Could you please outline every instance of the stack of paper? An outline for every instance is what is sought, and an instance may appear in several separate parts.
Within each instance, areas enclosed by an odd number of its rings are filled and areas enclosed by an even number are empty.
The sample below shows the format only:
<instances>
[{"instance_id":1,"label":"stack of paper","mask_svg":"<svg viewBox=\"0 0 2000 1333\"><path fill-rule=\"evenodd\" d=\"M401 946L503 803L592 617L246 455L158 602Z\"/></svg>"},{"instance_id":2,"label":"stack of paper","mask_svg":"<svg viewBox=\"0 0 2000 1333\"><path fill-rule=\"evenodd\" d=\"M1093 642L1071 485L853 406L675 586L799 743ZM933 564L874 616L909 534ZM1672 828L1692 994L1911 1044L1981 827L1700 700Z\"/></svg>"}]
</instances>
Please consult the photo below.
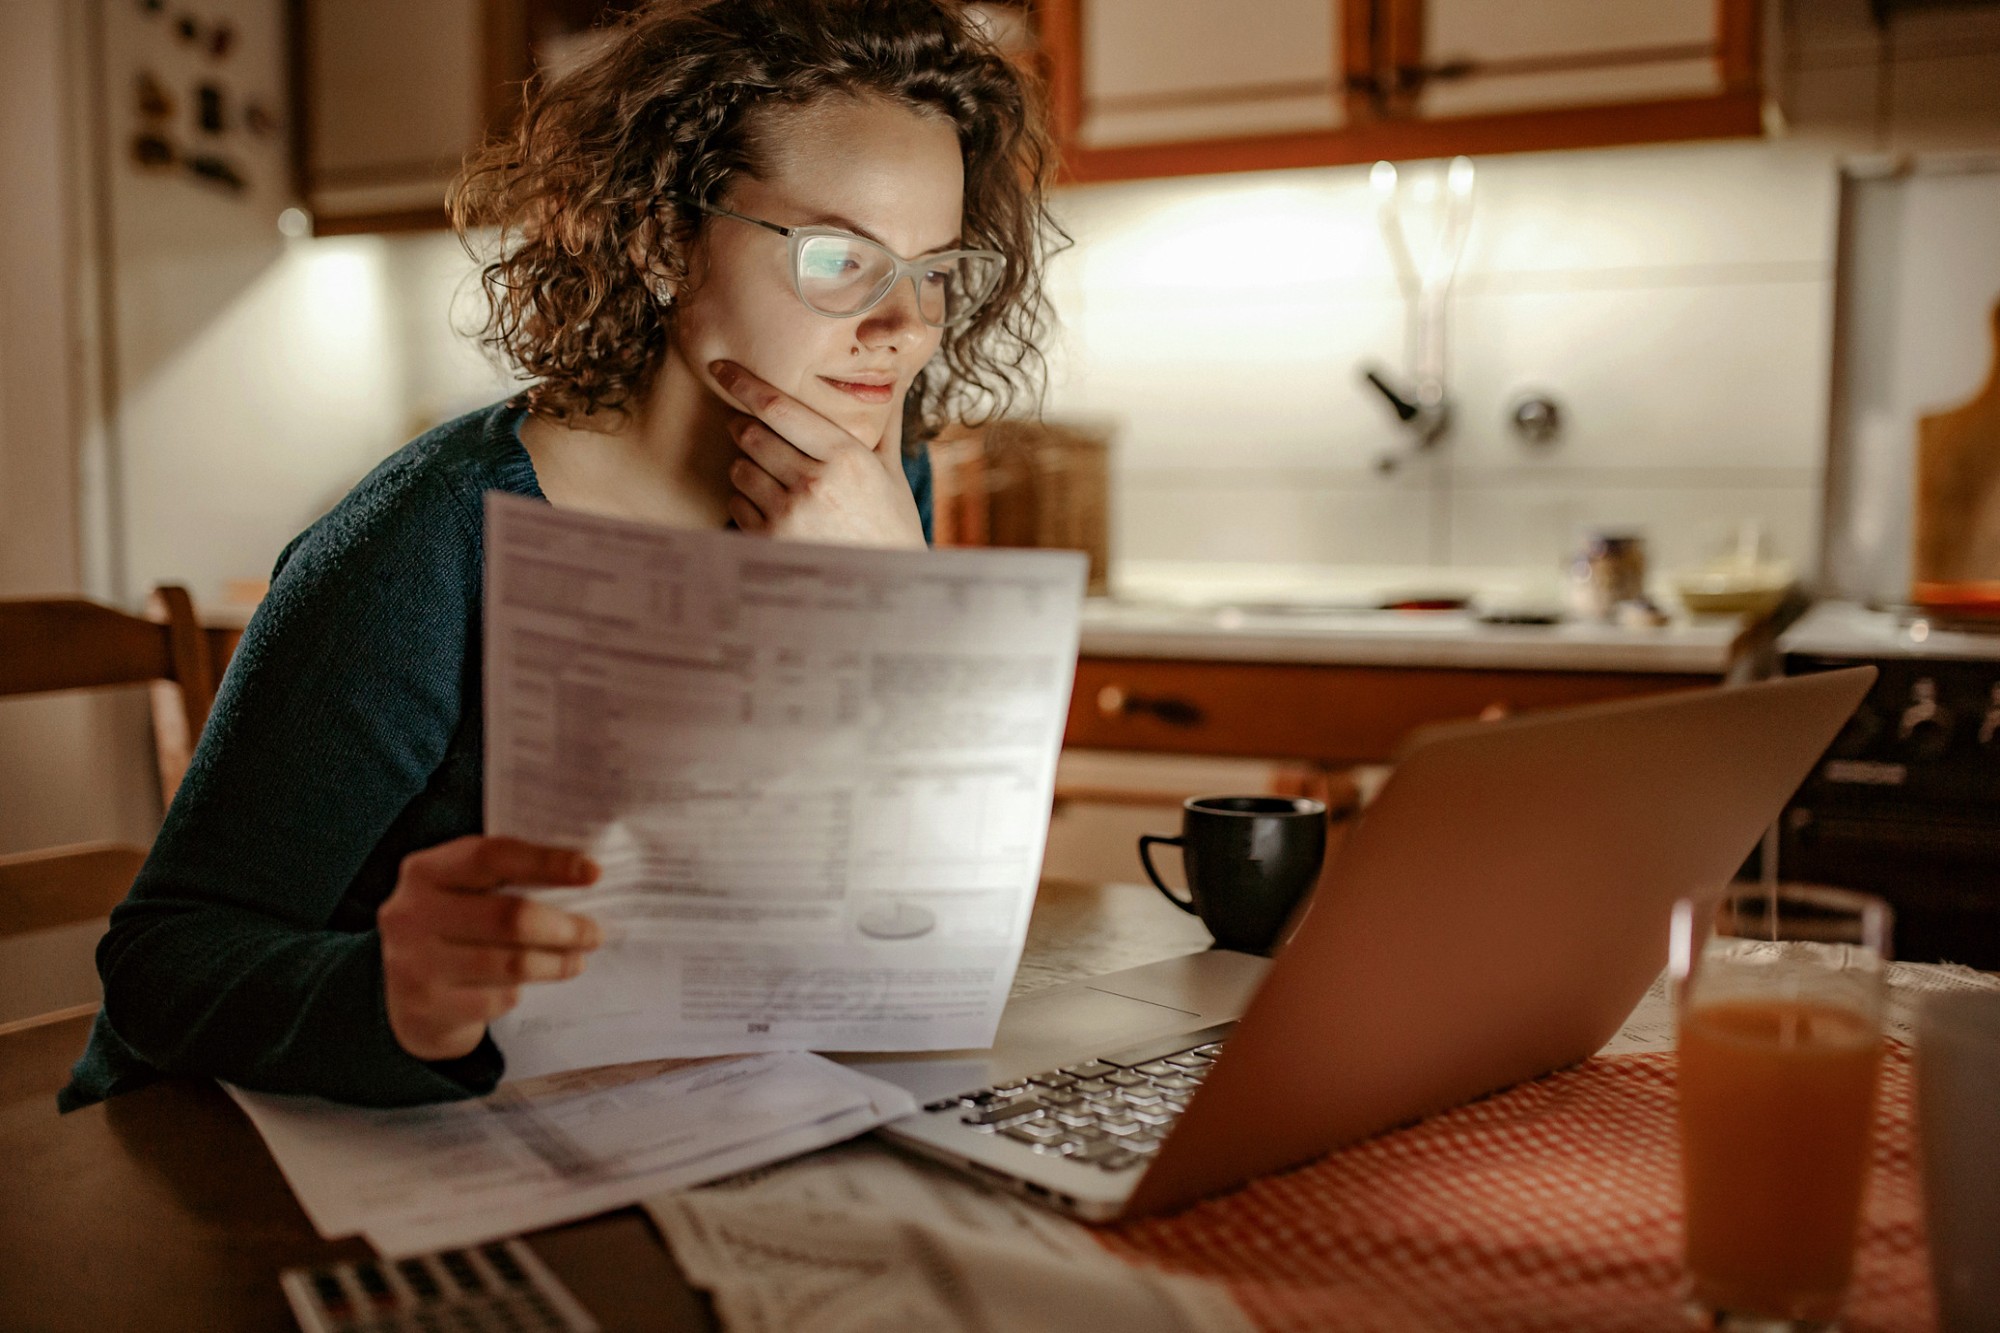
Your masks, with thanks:
<instances>
[{"instance_id":1,"label":"stack of paper","mask_svg":"<svg viewBox=\"0 0 2000 1333\"><path fill-rule=\"evenodd\" d=\"M388 1258L465 1245L583 1217L669 1190L696 1185L836 1143L917 1109L901 1089L807 1053L781 1053L728 1060L659 1063L544 1078L471 1101L389 1110L358 1108L317 1099L228 1089L255 1124L317 1231L328 1240L360 1234Z\"/></svg>"},{"instance_id":2,"label":"stack of paper","mask_svg":"<svg viewBox=\"0 0 2000 1333\"><path fill-rule=\"evenodd\" d=\"M491 1026L515 1082L481 1101L387 1111L235 1091L321 1235L363 1235L390 1256L465 1244L583 1216L820 1148L917 1110L907 1093L804 1051L942 1049L990 1045L1019 960L1034 899L1075 661L1085 562L1075 551L898 552L779 544L738 534L686 532L574 513L495 493L487 498L485 657L486 830L591 851L604 873L588 890L523 890L599 919L607 940L578 979L524 989L517 1009ZM689 1066L687 1057L748 1057Z\"/></svg>"},{"instance_id":3,"label":"stack of paper","mask_svg":"<svg viewBox=\"0 0 2000 1333\"><path fill-rule=\"evenodd\" d=\"M1079 552L1006 550L891 551L776 543L739 534L682 531L570 512L496 492L487 497L485 641L485 830L591 852L604 874L591 888L538 891L557 906L596 917L608 937L580 978L531 988L491 1030L515 1077L630 1061L787 1050L912 1051L990 1046L1022 951L1039 875L1076 657L1085 562Z\"/></svg>"}]
</instances>

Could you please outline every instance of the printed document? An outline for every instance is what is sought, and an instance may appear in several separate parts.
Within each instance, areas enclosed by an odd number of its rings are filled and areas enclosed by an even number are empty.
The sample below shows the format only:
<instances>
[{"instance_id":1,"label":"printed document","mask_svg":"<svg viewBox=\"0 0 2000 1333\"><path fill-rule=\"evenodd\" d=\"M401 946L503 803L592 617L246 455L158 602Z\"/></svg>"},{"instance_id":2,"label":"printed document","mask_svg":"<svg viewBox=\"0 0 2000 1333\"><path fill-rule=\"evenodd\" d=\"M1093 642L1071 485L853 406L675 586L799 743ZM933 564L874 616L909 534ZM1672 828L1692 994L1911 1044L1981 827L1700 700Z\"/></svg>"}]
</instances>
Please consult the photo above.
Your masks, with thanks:
<instances>
[{"instance_id":1,"label":"printed document","mask_svg":"<svg viewBox=\"0 0 2000 1333\"><path fill-rule=\"evenodd\" d=\"M990 1046L1021 953L1040 868L1075 660L1086 560L1075 552L982 550L900 551L788 544L736 533L683 531L583 515L495 492L487 498L485 613L486 830L589 851L604 871L590 888L537 890L536 895L599 920L608 936L579 979L523 988L520 1007L492 1027L514 1077L634 1060L779 1050L924 1050Z\"/></svg>"},{"instance_id":2,"label":"printed document","mask_svg":"<svg viewBox=\"0 0 2000 1333\"><path fill-rule=\"evenodd\" d=\"M927 1333L1043 1333L1047 1330L1088 1330L1092 1333L1250 1333L1255 1327L1221 1281L1159 1271L1120 1257L1076 1221L873 1143L859 1143L821 1153L778 1170L643 1202L686 1278L711 1294L718 1321L732 1333L850 1333L864 1329L923 1330Z\"/></svg>"},{"instance_id":3,"label":"printed document","mask_svg":"<svg viewBox=\"0 0 2000 1333\"><path fill-rule=\"evenodd\" d=\"M729 1176L845 1140L917 1109L904 1090L806 1053L781 1053L737 1059L595 1070L506 1085L478 1100L394 1109L355 1108L315 1098L228 1089L255 1125L316 1230L327 1240L361 1234L388 1258L477 1243L602 1212L657 1194Z\"/></svg>"}]
</instances>

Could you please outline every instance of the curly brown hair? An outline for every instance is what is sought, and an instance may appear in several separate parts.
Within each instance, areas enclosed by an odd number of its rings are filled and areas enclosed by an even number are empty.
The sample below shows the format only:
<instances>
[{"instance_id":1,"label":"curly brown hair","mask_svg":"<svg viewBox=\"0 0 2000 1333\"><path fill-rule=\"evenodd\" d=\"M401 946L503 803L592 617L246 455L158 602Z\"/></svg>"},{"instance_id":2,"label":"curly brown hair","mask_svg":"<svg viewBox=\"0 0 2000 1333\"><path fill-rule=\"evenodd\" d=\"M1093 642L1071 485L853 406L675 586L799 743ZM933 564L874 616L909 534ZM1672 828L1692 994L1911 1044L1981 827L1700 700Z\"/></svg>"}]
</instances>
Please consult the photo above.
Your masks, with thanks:
<instances>
[{"instance_id":1,"label":"curly brown hair","mask_svg":"<svg viewBox=\"0 0 2000 1333\"><path fill-rule=\"evenodd\" d=\"M981 36L955 0L656 0L626 15L592 59L552 81L530 82L520 123L469 158L450 196L453 227L481 268L488 317L478 336L531 382L520 398L534 413L562 420L602 410L623 411L644 396L672 334L672 318L648 288L659 277L679 286L703 217L675 199L717 203L733 175L759 172L758 112L767 107L804 105L830 95L873 96L950 120L957 132L964 160L964 245L1000 251L1008 259L999 288L969 323L944 330L939 355L916 377L905 404L905 439L914 443L953 421L981 422L1040 392L1045 366L1038 347L1050 319L1040 280L1044 259L1063 234L1048 218L1043 195L1055 161L1038 88ZM475 230L496 230L491 242L474 241Z\"/></svg>"}]
</instances>

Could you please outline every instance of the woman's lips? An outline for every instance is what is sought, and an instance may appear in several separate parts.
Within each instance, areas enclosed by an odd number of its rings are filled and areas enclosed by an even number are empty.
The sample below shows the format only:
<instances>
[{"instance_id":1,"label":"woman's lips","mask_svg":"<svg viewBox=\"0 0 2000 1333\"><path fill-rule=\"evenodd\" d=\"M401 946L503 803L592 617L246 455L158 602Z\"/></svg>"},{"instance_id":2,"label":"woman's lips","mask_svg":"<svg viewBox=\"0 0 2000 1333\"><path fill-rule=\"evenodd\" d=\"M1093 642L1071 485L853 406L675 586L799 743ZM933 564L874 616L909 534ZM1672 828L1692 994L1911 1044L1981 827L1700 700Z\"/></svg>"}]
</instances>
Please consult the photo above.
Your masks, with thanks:
<instances>
[{"instance_id":1,"label":"woman's lips","mask_svg":"<svg viewBox=\"0 0 2000 1333\"><path fill-rule=\"evenodd\" d=\"M880 405L888 403L894 395L894 382L879 383L850 381L821 376L822 380L837 389L863 402Z\"/></svg>"}]
</instances>

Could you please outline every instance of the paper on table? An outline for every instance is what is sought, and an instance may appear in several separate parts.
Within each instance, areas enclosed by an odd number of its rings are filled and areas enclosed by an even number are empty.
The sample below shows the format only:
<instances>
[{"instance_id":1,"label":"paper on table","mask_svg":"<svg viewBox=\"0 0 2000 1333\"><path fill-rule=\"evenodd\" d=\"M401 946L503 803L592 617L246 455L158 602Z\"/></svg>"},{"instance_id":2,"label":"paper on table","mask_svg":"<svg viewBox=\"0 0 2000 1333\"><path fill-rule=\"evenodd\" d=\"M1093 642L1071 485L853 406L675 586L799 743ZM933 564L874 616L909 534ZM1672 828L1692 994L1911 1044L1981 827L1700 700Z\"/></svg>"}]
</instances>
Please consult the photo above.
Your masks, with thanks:
<instances>
[{"instance_id":1,"label":"paper on table","mask_svg":"<svg viewBox=\"0 0 2000 1333\"><path fill-rule=\"evenodd\" d=\"M581 515L496 493L487 498L485 653L486 830L592 851L604 867L598 885L537 894L602 921L609 937L579 979L524 989L520 1006L492 1029L516 1076L643 1059L784 1049L923 1050L990 1045L1022 949L1038 876L1075 659L1085 563L1077 552L956 550L921 553L778 544L740 534L689 532Z\"/></svg>"},{"instance_id":2,"label":"paper on table","mask_svg":"<svg viewBox=\"0 0 2000 1333\"><path fill-rule=\"evenodd\" d=\"M1674 1050L1676 1045L1676 1018L1667 974L1663 972L1650 986L1618 1032L1597 1054L1603 1056Z\"/></svg>"},{"instance_id":3,"label":"paper on table","mask_svg":"<svg viewBox=\"0 0 2000 1333\"><path fill-rule=\"evenodd\" d=\"M360 1233L389 1257L469 1244L601 1212L661 1192L713 1180L850 1138L917 1109L903 1090L808 1053L782 1054L587 1072L509 1085L479 1100L386 1110L351 1107L311 1098L228 1089L255 1125L318 1233L329 1239Z\"/></svg>"},{"instance_id":4,"label":"paper on table","mask_svg":"<svg viewBox=\"0 0 2000 1333\"><path fill-rule=\"evenodd\" d=\"M732 1333L844 1333L858 1329L975 1330L979 1333L1037 1333L1051 1329L1087 1329L1096 1333L1248 1333L1253 1326L1220 1283L1163 1273L1125 1262L1099 1245L1086 1228L1044 1209L872 1144L855 1144L746 1179L643 1201L691 1283L711 1292L721 1321Z\"/></svg>"},{"instance_id":5,"label":"paper on table","mask_svg":"<svg viewBox=\"0 0 2000 1333\"><path fill-rule=\"evenodd\" d=\"M2000 989L2000 975L1985 973L1961 965L1946 964L1891 963L1888 969L1889 994L1885 1025L1887 1035L1906 1044L1915 1045L1917 1013L1925 994L1947 991Z\"/></svg>"}]
</instances>

